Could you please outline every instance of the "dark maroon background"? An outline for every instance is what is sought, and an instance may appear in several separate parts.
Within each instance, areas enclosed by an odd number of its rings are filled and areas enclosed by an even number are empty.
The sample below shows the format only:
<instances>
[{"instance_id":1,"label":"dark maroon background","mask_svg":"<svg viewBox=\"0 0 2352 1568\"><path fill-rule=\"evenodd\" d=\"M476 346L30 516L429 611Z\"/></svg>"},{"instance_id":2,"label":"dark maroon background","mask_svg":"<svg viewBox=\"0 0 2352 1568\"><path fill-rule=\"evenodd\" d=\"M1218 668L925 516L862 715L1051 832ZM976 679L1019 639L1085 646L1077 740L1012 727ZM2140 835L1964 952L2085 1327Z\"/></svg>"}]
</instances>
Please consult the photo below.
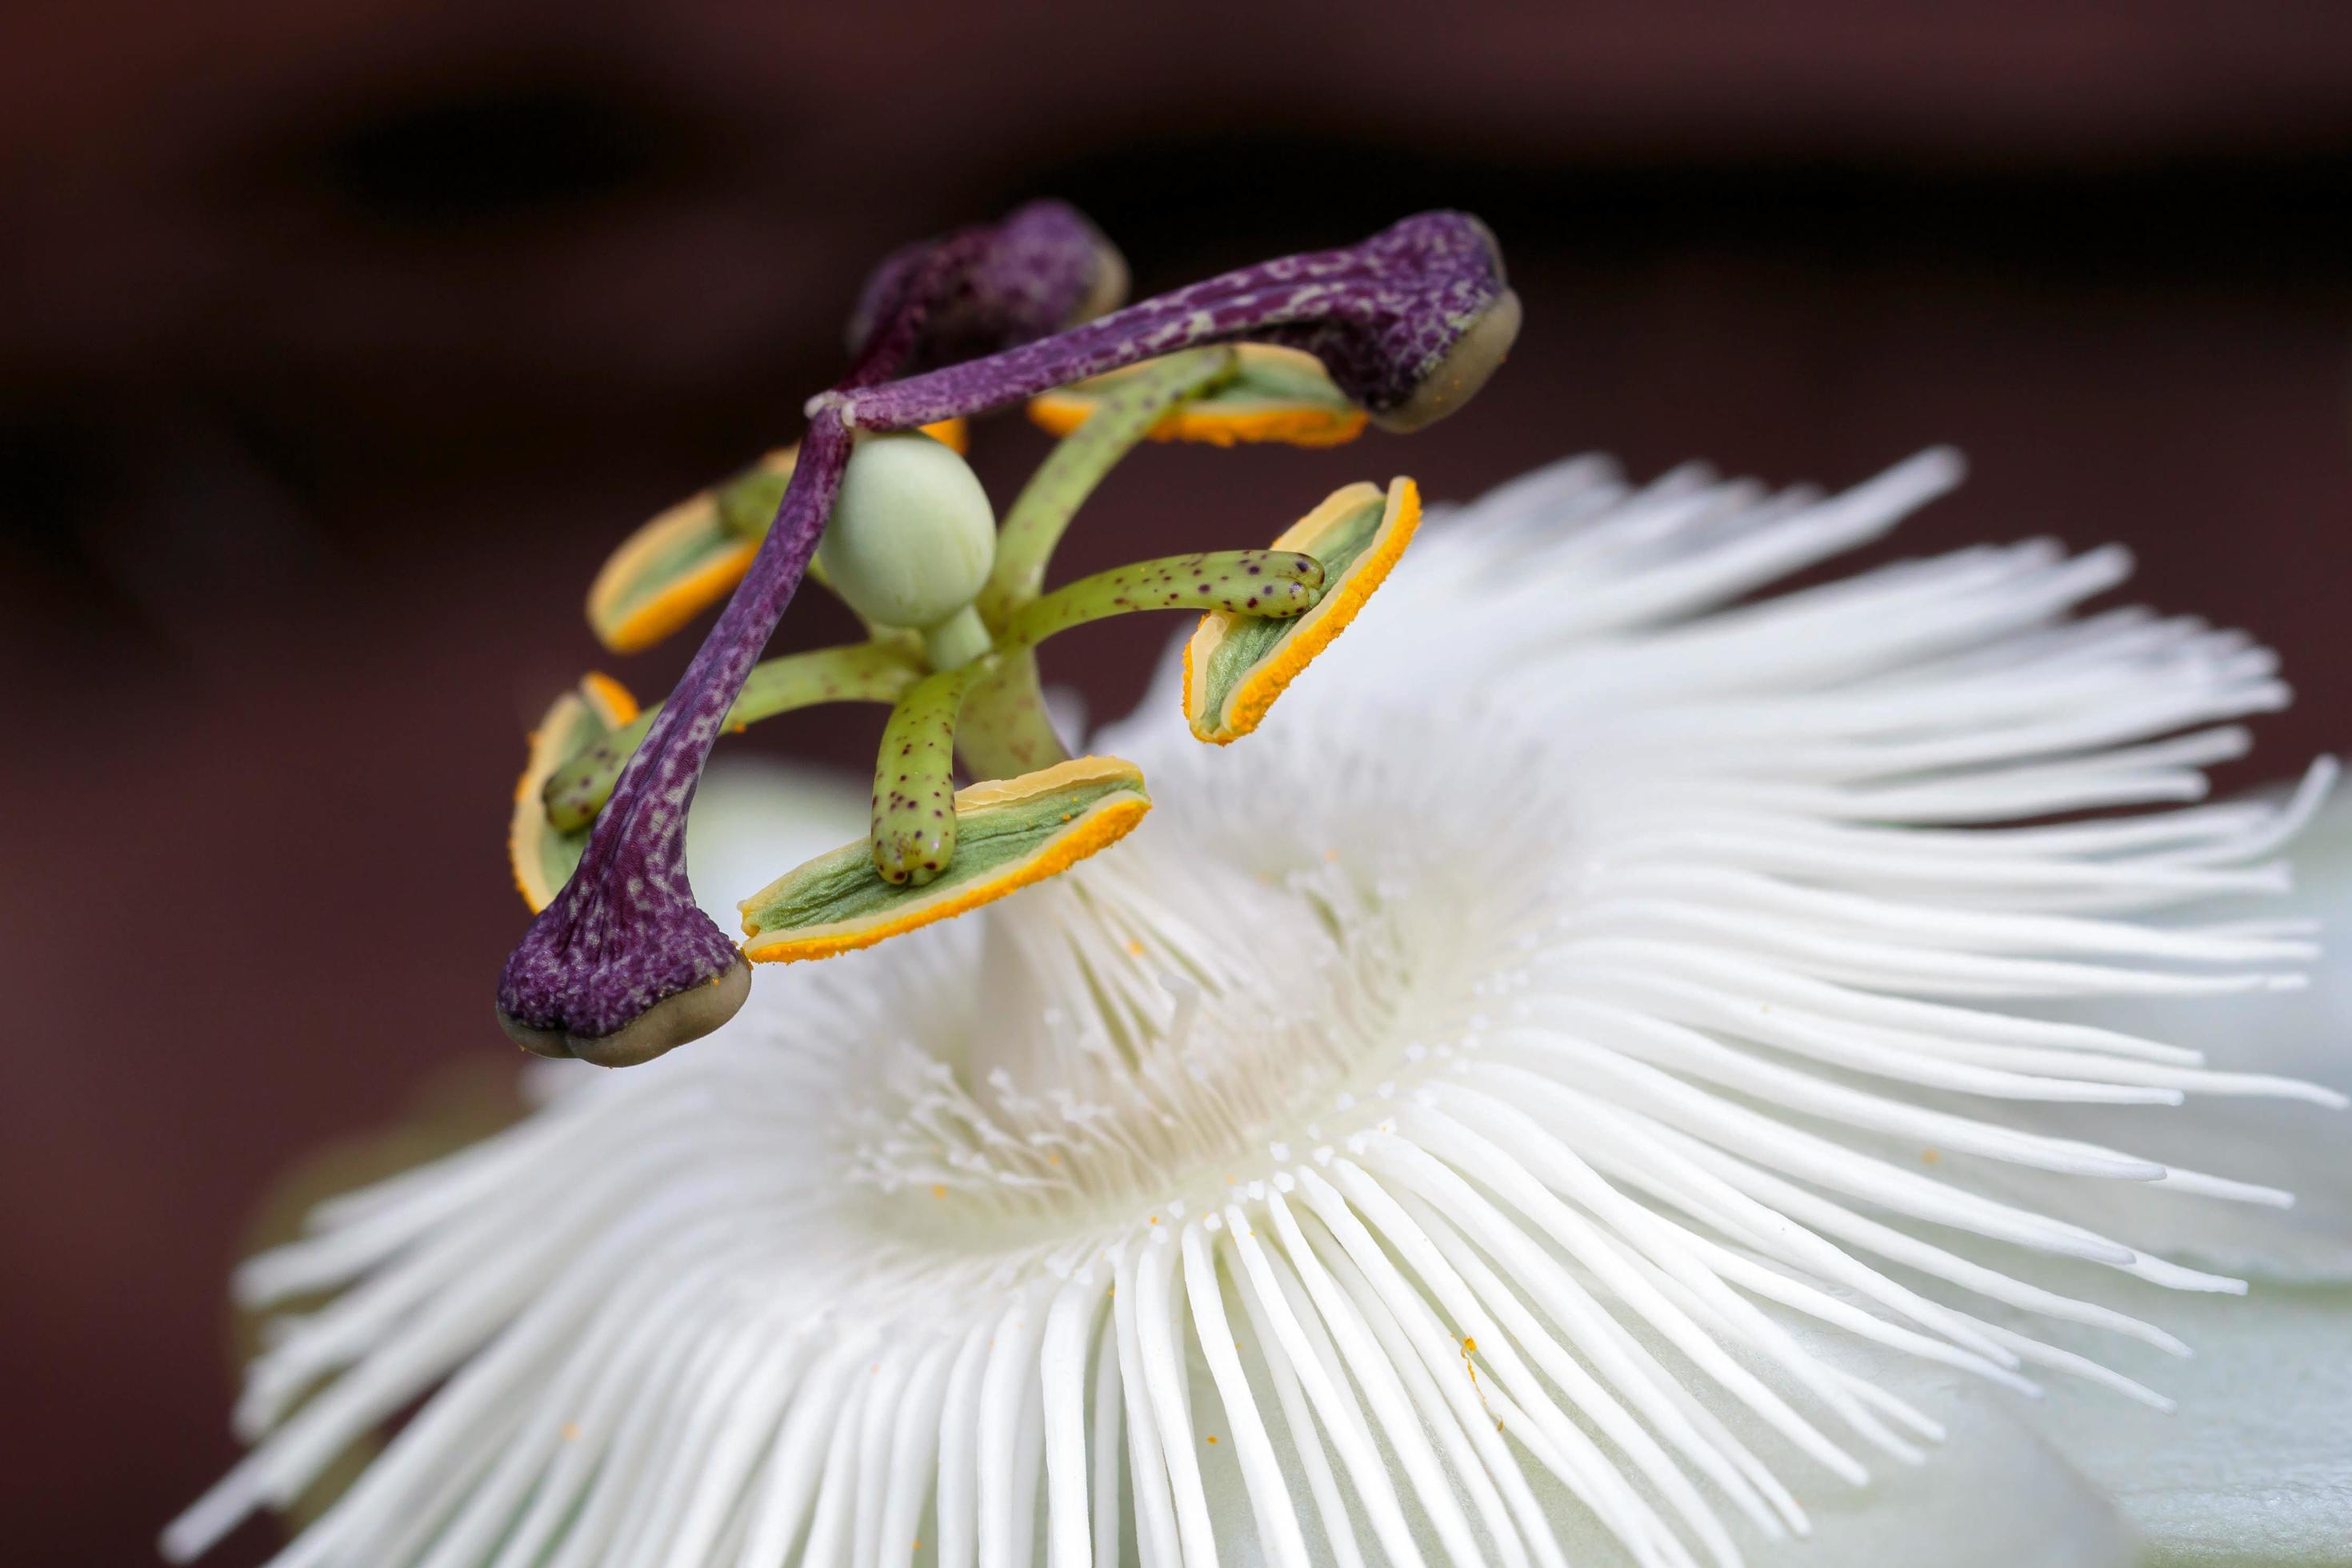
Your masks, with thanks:
<instances>
[{"instance_id":1,"label":"dark maroon background","mask_svg":"<svg viewBox=\"0 0 2352 1568\"><path fill-rule=\"evenodd\" d=\"M1126 247L1146 289L1266 253L1344 241L1420 205L1473 207L1504 237L1528 311L1521 349L1471 415L1405 444L1380 437L1332 454L1152 450L1117 478L1072 553L1081 562L1265 537L1338 481L1412 470L1435 496L1462 495L1559 453L1606 447L1643 473L1695 454L1772 478L1850 481L1932 440L1967 447L1977 479L1903 536L1904 552L2042 531L2138 548L2144 595L2257 628L2285 651L2304 703L2267 727L2259 777L2352 741L2344 584L2352 558L2352 9L2340 5L1947 5L1911 22L1868 0L1589 15L1548 5L725 5L79 0L11 10L0 48L0 666L18 703L0 747L0 958L7 1057L0 1111L0 1360L9 1563L139 1563L161 1520L231 1460L222 1281L256 1196L301 1151L391 1116L436 1067L508 1051L488 1020L494 970L522 922L499 844L522 725L592 660L658 695L687 650L598 659L577 611L594 563L636 519L780 438L835 365L839 326L863 268L891 244L1049 192L1078 201ZM1053 664L1113 712L1137 691L1160 628L1097 631ZM856 762L879 715L782 721L751 743ZM976 461L1002 496L1043 448L1016 420L982 429ZM839 636L837 611L797 607L788 641ZM268 1540L257 1528L215 1561L251 1562Z\"/></svg>"}]
</instances>

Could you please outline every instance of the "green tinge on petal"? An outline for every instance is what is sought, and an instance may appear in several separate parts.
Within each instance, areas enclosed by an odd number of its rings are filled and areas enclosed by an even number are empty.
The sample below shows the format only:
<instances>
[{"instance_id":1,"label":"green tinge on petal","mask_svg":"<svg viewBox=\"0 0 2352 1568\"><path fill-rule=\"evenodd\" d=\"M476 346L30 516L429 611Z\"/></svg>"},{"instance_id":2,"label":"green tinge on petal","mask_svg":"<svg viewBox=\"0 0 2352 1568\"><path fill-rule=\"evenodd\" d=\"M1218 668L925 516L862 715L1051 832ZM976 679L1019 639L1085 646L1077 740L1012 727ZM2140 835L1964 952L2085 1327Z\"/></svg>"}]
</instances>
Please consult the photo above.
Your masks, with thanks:
<instances>
[{"instance_id":1,"label":"green tinge on petal","mask_svg":"<svg viewBox=\"0 0 2352 1568\"><path fill-rule=\"evenodd\" d=\"M956 848L954 859L926 886L887 883L876 869L869 840L858 839L808 862L742 901L743 952L754 962L789 962L834 956L964 912L1057 873L1122 837L1143 817L1150 804L1139 769L1121 759L1087 756L1013 780L974 785L955 795Z\"/></svg>"},{"instance_id":2,"label":"green tinge on petal","mask_svg":"<svg viewBox=\"0 0 2352 1568\"><path fill-rule=\"evenodd\" d=\"M632 724L638 717L637 703L625 689L608 678L593 673L583 679L577 689L560 695L530 734L527 765L518 783L508 839L509 865L519 889L534 913L546 906L575 870L589 837L586 824L568 832L551 824L541 795L547 780L566 760Z\"/></svg>"},{"instance_id":3,"label":"green tinge on petal","mask_svg":"<svg viewBox=\"0 0 2352 1568\"><path fill-rule=\"evenodd\" d=\"M1197 739L1221 745L1251 731L1296 675L1345 627L1399 559L1419 521L1418 489L1410 479L1398 479L1385 490L1366 482L1341 489L1275 541L1274 549L1308 553L1325 568L1324 586L1316 605L1302 616L1279 619L1215 611L1206 616L1185 647L1183 705L1187 721Z\"/></svg>"},{"instance_id":4,"label":"green tinge on petal","mask_svg":"<svg viewBox=\"0 0 2352 1568\"><path fill-rule=\"evenodd\" d=\"M2256 1278L2245 1297L2184 1293L2144 1304L2144 1313L2189 1343L2196 1354L2184 1362L2140 1345L2095 1344L2095 1358L2176 1400L2170 1419L2150 1419L2147 1411L2094 1386L2053 1380L2049 1398L2021 1415L2089 1479L2108 1490L2146 1542L2145 1563L2225 1568L2320 1568L2352 1562L2352 1289L2283 1285Z\"/></svg>"},{"instance_id":5,"label":"green tinge on petal","mask_svg":"<svg viewBox=\"0 0 2352 1568\"><path fill-rule=\"evenodd\" d=\"M1302 447L1337 446L1356 438L1367 426L1367 415L1348 400L1312 355L1268 344L1238 343L1234 371L1218 384L1187 400L1151 428L1150 438L1225 446L1258 442L1281 442ZM1045 395L1030 404L1032 420L1051 434L1066 435L1086 422L1105 395L1140 367L1133 367Z\"/></svg>"}]
</instances>

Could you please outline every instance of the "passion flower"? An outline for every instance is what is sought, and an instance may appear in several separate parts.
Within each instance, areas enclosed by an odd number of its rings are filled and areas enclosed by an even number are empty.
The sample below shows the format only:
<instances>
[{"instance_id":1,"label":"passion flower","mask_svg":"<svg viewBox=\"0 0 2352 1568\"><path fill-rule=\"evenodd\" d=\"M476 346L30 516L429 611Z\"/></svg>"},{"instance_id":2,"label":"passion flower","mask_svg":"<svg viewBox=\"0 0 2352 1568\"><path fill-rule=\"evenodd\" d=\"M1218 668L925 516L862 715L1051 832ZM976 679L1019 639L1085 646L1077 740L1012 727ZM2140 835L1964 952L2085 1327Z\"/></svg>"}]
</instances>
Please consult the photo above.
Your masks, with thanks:
<instances>
[{"instance_id":1,"label":"passion flower","mask_svg":"<svg viewBox=\"0 0 2352 1568\"><path fill-rule=\"evenodd\" d=\"M2251 1154L2339 1173L2332 1089L2265 1071L2261 1024L2314 953L2306 921L2263 911L2334 770L2272 800L2203 805L2203 768L2245 750L2243 721L2287 700L2268 653L2194 620L2078 608L2126 576L2120 552L1987 546L1759 598L1774 582L1875 538L1958 475L1934 452L1828 499L1681 472L1637 487L1591 460L1553 467L1428 522L1349 647L1243 745L1198 744L1174 657L1139 715L1094 738L1150 770L1160 806L1138 831L1016 899L780 978L709 1047L618 1076L538 1067L539 1110L507 1133L326 1206L310 1236L240 1271L246 1303L320 1300L268 1338L237 1415L253 1453L165 1537L185 1558L254 1509L286 1505L358 1436L415 1411L282 1564L462 1565L1486 1563L2104 1564L2215 1542L2133 1478L2195 1472L2191 1514L2284 1562L2330 1561L2348 1522L2334 1473L2346 1238L2317 1245L2278 1224L2286 1193L2235 1173ZM972 855L925 889L881 884L854 843L752 904L798 903L804 941L857 946L870 896L951 901L1099 811L1133 812L1140 771L1099 759L958 805ZM2242 1374L2164 1427L2188 1321ZM2162 1156L2221 1110L2268 1103L2243 1148ZM2306 1279L2243 1303L2220 1256ZM857 806L844 797L787 854L818 847ZM626 710L593 687L575 722L612 723Z\"/></svg>"}]
</instances>

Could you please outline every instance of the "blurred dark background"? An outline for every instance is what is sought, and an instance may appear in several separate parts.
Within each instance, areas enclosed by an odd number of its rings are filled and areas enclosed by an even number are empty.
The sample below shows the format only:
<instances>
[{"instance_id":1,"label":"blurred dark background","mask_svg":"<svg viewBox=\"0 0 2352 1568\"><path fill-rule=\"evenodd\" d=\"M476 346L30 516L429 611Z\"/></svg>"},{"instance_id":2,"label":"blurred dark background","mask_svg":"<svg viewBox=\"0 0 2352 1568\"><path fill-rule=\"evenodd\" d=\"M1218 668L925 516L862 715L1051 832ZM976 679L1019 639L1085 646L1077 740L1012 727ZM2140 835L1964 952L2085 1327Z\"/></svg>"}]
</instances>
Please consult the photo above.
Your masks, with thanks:
<instances>
[{"instance_id":1,"label":"blurred dark background","mask_svg":"<svg viewBox=\"0 0 2352 1568\"><path fill-rule=\"evenodd\" d=\"M161 1521L232 1460L225 1275L272 1174L319 1142L384 1121L450 1063L507 1063L488 1007L495 968L525 919L501 864L501 827L524 725L592 663L658 697L695 640L629 661L598 657L578 613L593 567L635 521L795 432L798 402L834 375L841 325L861 272L889 246L1050 193L1078 202L1125 247L1144 292L1269 253L1345 241L1426 205L1469 206L1501 234L1528 310L1520 350L1473 413L1403 445L1380 437L1330 454L1157 448L1121 470L1070 553L1076 564L1268 535L1339 481L1411 470L1435 497L1465 495L1551 456L1603 447L1643 475L1693 455L1771 479L1850 482L1930 441L1966 447L1976 477L1880 555L2042 532L2138 550L2141 597L2253 627L2284 650L2303 698L2232 782L2255 782L2352 741L2344 591L2352 541L2352 9L2340 5L1793 4L1771 7L1335 6L620 4L46 0L0 23L0 651L21 707L0 750L0 947L7 1051L0 1114L0 1381L8 1406L7 1562L140 1563ZM1051 666L1109 715L1139 690L1161 626L1103 630ZM879 713L783 720L744 744L859 764ZM1003 499L1045 446L1012 417L980 429L975 461ZM805 600L783 633L795 645L842 636L840 612ZM215 1562L257 1561L270 1536L252 1528Z\"/></svg>"}]
</instances>

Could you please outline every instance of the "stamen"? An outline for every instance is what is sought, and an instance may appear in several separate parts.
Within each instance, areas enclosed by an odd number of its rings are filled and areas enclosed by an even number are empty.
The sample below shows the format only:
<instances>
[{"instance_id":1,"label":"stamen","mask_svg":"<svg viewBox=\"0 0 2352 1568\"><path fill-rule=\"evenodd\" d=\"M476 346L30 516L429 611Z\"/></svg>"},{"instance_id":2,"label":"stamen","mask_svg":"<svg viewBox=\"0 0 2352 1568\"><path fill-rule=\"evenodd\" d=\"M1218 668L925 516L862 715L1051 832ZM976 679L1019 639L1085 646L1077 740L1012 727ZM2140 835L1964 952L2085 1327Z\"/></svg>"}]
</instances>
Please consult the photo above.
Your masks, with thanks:
<instances>
[{"instance_id":1,"label":"stamen","mask_svg":"<svg viewBox=\"0 0 2352 1568\"><path fill-rule=\"evenodd\" d=\"M973 786L954 796L955 837L966 849L929 879L892 884L879 878L871 840L847 846L810 862L743 901L744 955L756 962L791 962L828 956L872 945L892 935L965 912L1054 874L1125 836L1150 806L1139 772L1115 758L1086 758L1023 779Z\"/></svg>"},{"instance_id":2,"label":"stamen","mask_svg":"<svg viewBox=\"0 0 2352 1568\"><path fill-rule=\"evenodd\" d=\"M1247 342L1235 345L1231 374L1171 410L1149 428L1150 439L1227 446L1274 441L1307 448L1343 445L1362 434L1369 416L1335 386L1318 360L1299 351ZM1029 418L1050 435L1067 437L1093 417L1142 366L1043 395L1028 403Z\"/></svg>"},{"instance_id":3,"label":"stamen","mask_svg":"<svg viewBox=\"0 0 2352 1568\"><path fill-rule=\"evenodd\" d=\"M1222 746L1252 731L1297 674L1343 630L1391 570L1412 537L1421 511L1417 486L1401 478L1384 493L1368 483L1338 491L1276 540L1275 550L1308 552L1324 566L1327 581L1312 609L1290 621L1243 618L1222 606L1205 616L1184 649L1182 703L1195 737Z\"/></svg>"},{"instance_id":4,"label":"stamen","mask_svg":"<svg viewBox=\"0 0 2352 1568\"><path fill-rule=\"evenodd\" d=\"M740 474L669 508L635 531L608 559L590 589L586 609L591 628L605 647L616 653L635 653L654 646L726 595L740 581L776 514L798 455L796 446L770 451ZM961 455L968 447L967 422L958 419L923 427L921 431ZM813 563L810 574L823 584L822 571Z\"/></svg>"}]
</instances>

